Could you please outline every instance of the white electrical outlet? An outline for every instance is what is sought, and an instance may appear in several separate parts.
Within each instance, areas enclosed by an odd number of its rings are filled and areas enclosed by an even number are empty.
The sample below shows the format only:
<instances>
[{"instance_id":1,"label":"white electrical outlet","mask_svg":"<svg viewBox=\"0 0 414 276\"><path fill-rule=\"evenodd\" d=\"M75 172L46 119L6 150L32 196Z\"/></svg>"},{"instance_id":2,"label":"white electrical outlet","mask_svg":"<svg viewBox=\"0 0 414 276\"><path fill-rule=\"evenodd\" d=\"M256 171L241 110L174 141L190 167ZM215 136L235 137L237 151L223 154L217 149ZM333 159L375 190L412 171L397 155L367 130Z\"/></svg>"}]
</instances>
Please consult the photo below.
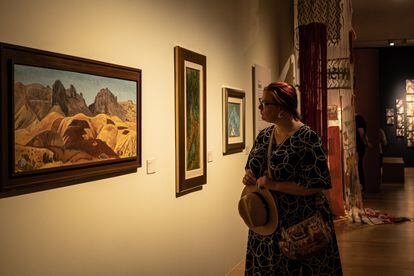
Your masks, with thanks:
<instances>
[{"instance_id":1,"label":"white electrical outlet","mask_svg":"<svg viewBox=\"0 0 414 276\"><path fill-rule=\"evenodd\" d=\"M208 151L208 163L213 162L213 151Z\"/></svg>"},{"instance_id":2,"label":"white electrical outlet","mask_svg":"<svg viewBox=\"0 0 414 276\"><path fill-rule=\"evenodd\" d=\"M154 159L149 159L151 160L147 160L147 174L152 174L156 173L156 160Z\"/></svg>"}]
</instances>

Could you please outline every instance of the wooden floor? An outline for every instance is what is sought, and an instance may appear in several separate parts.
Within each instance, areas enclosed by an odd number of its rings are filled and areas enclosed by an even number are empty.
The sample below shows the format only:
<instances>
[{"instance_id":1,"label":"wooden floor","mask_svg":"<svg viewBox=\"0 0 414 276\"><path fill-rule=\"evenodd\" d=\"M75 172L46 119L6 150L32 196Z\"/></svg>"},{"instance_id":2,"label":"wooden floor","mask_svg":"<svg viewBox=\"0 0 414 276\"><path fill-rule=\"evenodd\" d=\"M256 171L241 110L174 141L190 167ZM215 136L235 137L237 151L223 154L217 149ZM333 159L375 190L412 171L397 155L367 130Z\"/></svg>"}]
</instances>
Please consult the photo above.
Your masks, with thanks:
<instances>
[{"instance_id":1,"label":"wooden floor","mask_svg":"<svg viewBox=\"0 0 414 276\"><path fill-rule=\"evenodd\" d=\"M344 275L391 275L395 276L406 275L414 276L414 223L410 222L406 222L399 224L377 225L363 225L343 220L335 223L335 226L341 258ZM378 209L391 215L414 217L414 168L405 168L406 180L405 184L382 183L381 188L381 192L376 194L368 195L364 196L364 205L369 208ZM244 275L244 263L243 261L226 275L237 276Z\"/></svg>"},{"instance_id":2,"label":"wooden floor","mask_svg":"<svg viewBox=\"0 0 414 276\"><path fill-rule=\"evenodd\" d=\"M340 222L335 224L335 226L341 257L344 275L414 275L414 223L410 222L406 222L399 224L377 225L364 225ZM364 198L364 206L380 210L394 216L405 216L414 217L414 168L405 168L405 174L406 180L405 184L399 184L383 183L381 186L381 192L377 194L367 195Z\"/></svg>"}]
</instances>

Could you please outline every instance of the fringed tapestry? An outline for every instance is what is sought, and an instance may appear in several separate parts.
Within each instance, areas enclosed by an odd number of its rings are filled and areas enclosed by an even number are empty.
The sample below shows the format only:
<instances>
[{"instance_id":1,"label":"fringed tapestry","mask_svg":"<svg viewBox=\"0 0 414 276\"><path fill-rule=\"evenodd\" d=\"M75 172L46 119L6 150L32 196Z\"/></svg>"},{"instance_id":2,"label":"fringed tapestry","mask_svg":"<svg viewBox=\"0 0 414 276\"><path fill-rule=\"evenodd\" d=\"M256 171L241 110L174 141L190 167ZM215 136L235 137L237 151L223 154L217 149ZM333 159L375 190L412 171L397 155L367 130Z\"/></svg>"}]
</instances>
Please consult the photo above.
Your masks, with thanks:
<instances>
[{"instance_id":1,"label":"fringed tapestry","mask_svg":"<svg viewBox=\"0 0 414 276\"><path fill-rule=\"evenodd\" d=\"M301 107L301 114L304 122L317 132L321 137L326 151L327 147L327 45L326 26L321 23L311 23L311 24L299 26L299 59L300 75Z\"/></svg>"}]
</instances>

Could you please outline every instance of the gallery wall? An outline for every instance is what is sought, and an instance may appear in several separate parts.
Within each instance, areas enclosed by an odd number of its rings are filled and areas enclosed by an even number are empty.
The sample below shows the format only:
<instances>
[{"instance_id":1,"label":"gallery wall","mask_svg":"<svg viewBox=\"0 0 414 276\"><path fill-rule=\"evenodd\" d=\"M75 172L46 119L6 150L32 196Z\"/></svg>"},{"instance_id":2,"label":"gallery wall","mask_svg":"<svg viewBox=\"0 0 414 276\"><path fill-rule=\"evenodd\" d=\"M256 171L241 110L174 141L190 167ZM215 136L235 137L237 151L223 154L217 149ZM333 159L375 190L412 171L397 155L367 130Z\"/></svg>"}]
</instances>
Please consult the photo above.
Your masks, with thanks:
<instances>
[{"instance_id":1,"label":"gallery wall","mask_svg":"<svg viewBox=\"0 0 414 276\"><path fill-rule=\"evenodd\" d=\"M281 70L293 52L292 1L251 0L222 0L206 1L202 0L82 1L48 1L0 0L0 41L65 54L138 68L142 70L142 166L136 173L44 191L0 199L0 275L223 275L240 262L245 254L247 230L238 215L237 204L242 187L241 181L247 156L245 152L226 156L222 156L222 85L246 90L247 109L246 128L248 150L252 145L252 100L251 65L256 64L271 68L272 79L277 80ZM202 190L179 198L175 197L174 59L173 48L178 45L207 56L207 150L212 152L213 161L207 164L207 183ZM156 174L146 174L145 162L150 159L156 160Z\"/></svg>"},{"instance_id":2,"label":"gallery wall","mask_svg":"<svg viewBox=\"0 0 414 276\"><path fill-rule=\"evenodd\" d=\"M385 116L385 108L395 108L395 99L405 99L406 93L406 79L414 79L414 54L413 56L414 47L399 47L397 48L385 48L379 50L380 78L381 108L381 127L386 131L387 137L389 140L389 146L384 149L384 156L403 157L406 165L411 167L414 166L414 148L408 147L406 145L405 137L396 137L395 125L386 125Z\"/></svg>"},{"instance_id":3,"label":"gallery wall","mask_svg":"<svg viewBox=\"0 0 414 276\"><path fill-rule=\"evenodd\" d=\"M395 99L405 99L406 89L406 79L414 79L414 72L412 64L414 64L413 47L397 47L395 48L377 48L355 49L356 62L356 110L372 118L371 122L368 122L368 133L370 140L374 140L376 146L378 142L378 134L375 129L371 128L371 125L380 127L385 131L389 144L384 149L384 156L389 157L403 157L406 166L410 167L414 166L414 149L406 146L405 137L396 137L396 125L386 125L386 108L395 108L396 104ZM359 71L357 71L357 66L359 66ZM369 131L376 131L371 133Z\"/></svg>"}]
</instances>

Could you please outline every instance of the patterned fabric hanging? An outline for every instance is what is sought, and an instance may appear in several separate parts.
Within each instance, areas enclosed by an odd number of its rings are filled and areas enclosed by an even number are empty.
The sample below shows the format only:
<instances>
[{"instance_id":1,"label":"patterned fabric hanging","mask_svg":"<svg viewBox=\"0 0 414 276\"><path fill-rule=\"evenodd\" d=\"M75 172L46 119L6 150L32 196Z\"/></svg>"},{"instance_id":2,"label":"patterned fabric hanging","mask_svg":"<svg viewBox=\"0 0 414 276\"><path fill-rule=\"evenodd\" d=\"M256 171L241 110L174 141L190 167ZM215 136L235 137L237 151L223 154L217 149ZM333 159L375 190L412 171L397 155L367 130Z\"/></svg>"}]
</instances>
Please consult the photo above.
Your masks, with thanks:
<instances>
[{"instance_id":1,"label":"patterned fabric hanging","mask_svg":"<svg viewBox=\"0 0 414 276\"><path fill-rule=\"evenodd\" d=\"M298 0L298 26L307 25L311 23L324 23L327 27L327 41L329 45L337 45L341 38L341 23L342 9L341 0Z\"/></svg>"}]
</instances>

